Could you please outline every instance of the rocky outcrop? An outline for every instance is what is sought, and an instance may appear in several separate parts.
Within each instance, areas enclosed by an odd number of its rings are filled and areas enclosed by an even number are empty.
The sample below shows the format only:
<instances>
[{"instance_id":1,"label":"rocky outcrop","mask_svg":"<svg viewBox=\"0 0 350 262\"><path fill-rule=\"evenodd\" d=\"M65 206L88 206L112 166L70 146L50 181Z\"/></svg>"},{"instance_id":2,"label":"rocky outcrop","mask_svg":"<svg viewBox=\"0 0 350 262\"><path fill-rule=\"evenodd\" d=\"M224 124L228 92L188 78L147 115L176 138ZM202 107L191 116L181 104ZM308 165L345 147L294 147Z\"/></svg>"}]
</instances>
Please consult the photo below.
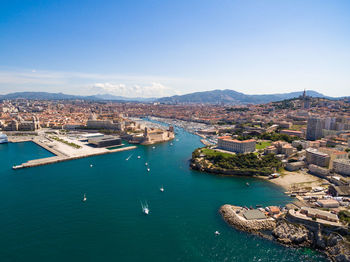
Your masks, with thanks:
<instances>
[{"instance_id":1,"label":"rocky outcrop","mask_svg":"<svg viewBox=\"0 0 350 262\"><path fill-rule=\"evenodd\" d=\"M279 220L277 223L275 228L273 229L272 234L275 238L275 239L283 244L289 245L308 246L311 244L310 233L308 229L302 225L289 223L285 220Z\"/></svg>"},{"instance_id":2,"label":"rocky outcrop","mask_svg":"<svg viewBox=\"0 0 350 262\"><path fill-rule=\"evenodd\" d=\"M350 262L350 248L349 243L345 241L341 235L334 233L330 235L329 235L326 241L326 246L325 251L328 256L334 261L339 262Z\"/></svg>"},{"instance_id":3,"label":"rocky outcrop","mask_svg":"<svg viewBox=\"0 0 350 262\"><path fill-rule=\"evenodd\" d=\"M329 233L329 230L323 230L319 225L317 228L293 222L288 221L287 218L281 218L276 221L272 219L252 220L248 220L244 219L241 212L243 212L241 207L230 205L224 205L220 208L220 212L225 221L232 226L239 230L255 234L271 240L275 240L283 245L295 247L311 247L325 253L332 261L339 262L350 262L350 243L345 240L343 236L335 232ZM271 235L267 233L271 231Z\"/></svg>"}]
</instances>

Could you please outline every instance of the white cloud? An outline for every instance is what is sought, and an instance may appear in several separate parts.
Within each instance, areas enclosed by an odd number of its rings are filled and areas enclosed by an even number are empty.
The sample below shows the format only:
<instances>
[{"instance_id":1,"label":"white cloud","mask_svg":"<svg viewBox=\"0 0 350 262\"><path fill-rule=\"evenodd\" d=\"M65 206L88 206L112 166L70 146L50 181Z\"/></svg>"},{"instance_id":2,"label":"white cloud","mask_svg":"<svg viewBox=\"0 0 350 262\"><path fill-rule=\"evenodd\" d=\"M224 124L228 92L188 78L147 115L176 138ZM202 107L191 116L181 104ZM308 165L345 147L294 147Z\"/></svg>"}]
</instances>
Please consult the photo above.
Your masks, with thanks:
<instances>
[{"instance_id":1,"label":"white cloud","mask_svg":"<svg viewBox=\"0 0 350 262\"><path fill-rule=\"evenodd\" d=\"M153 82L149 84L141 85L136 85L115 84L106 82L108 83L95 83L92 88L92 91L97 93L102 94L106 93L118 96L133 97L159 97L171 95L177 93L172 89L158 82Z\"/></svg>"},{"instance_id":2,"label":"white cloud","mask_svg":"<svg viewBox=\"0 0 350 262\"><path fill-rule=\"evenodd\" d=\"M37 91L62 92L71 94L88 95L107 93L115 95L130 97L157 97L176 94L177 92L168 86L180 86L185 80L181 78L176 78L164 76L125 74L106 74L75 72L53 71L31 69L9 69L5 70L0 68L0 93L3 94L18 91Z\"/></svg>"}]
</instances>

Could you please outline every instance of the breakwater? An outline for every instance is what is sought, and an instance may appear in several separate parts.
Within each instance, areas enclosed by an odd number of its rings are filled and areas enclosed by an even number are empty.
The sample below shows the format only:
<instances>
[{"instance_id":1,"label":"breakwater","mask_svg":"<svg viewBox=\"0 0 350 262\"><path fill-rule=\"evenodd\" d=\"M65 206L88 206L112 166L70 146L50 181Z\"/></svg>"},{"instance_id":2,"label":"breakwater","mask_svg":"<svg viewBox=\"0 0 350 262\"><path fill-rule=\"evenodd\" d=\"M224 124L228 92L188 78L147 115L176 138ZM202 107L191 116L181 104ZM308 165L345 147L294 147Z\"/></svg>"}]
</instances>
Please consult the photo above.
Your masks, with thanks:
<instances>
[{"instance_id":1,"label":"breakwater","mask_svg":"<svg viewBox=\"0 0 350 262\"><path fill-rule=\"evenodd\" d=\"M106 154L125 151L134 149L137 147L135 146L128 146L130 147L126 147L114 149L102 152L98 152L84 155L74 156L55 156L46 158L31 160L28 161L19 165L14 166L13 169L19 169L32 167L51 164L72 160L89 157Z\"/></svg>"}]
</instances>

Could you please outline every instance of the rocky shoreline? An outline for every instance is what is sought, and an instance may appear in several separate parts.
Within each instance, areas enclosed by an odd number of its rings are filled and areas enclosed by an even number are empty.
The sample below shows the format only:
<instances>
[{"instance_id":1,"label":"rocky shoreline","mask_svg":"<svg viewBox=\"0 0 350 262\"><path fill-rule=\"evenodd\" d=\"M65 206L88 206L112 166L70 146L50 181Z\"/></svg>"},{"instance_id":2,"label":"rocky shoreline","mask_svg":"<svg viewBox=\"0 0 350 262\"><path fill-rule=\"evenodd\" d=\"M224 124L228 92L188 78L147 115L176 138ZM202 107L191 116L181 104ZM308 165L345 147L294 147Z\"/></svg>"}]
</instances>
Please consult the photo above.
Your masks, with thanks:
<instances>
[{"instance_id":1,"label":"rocky shoreline","mask_svg":"<svg viewBox=\"0 0 350 262\"><path fill-rule=\"evenodd\" d=\"M334 232L326 228L321 227L320 225L316 226L291 222L286 216L276 219L266 219L260 220L256 219L250 220L245 220L240 217L239 213L240 207L225 204L221 207L219 211L225 221L238 230L258 235L267 239L272 240L289 247L307 247L315 249L326 254L331 261L342 262L346 262L350 261L350 248L349 244L340 233Z\"/></svg>"}]
</instances>

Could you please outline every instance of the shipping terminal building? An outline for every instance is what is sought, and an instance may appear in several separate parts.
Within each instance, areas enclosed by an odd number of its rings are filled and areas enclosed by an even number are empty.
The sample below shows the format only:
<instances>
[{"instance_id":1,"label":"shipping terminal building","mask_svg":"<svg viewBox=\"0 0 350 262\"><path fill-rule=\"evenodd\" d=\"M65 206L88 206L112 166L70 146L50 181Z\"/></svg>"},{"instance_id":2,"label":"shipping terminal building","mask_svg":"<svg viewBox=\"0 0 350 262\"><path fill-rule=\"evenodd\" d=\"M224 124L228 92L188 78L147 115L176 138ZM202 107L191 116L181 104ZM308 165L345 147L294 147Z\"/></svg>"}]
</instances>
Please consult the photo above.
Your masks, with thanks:
<instances>
[{"instance_id":1,"label":"shipping terminal building","mask_svg":"<svg viewBox=\"0 0 350 262\"><path fill-rule=\"evenodd\" d=\"M96 147L105 147L118 146L122 145L122 140L121 138L116 136L104 135L105 136L93 137L88 139L88 143Z\"/></svg>"}]
</instances>

